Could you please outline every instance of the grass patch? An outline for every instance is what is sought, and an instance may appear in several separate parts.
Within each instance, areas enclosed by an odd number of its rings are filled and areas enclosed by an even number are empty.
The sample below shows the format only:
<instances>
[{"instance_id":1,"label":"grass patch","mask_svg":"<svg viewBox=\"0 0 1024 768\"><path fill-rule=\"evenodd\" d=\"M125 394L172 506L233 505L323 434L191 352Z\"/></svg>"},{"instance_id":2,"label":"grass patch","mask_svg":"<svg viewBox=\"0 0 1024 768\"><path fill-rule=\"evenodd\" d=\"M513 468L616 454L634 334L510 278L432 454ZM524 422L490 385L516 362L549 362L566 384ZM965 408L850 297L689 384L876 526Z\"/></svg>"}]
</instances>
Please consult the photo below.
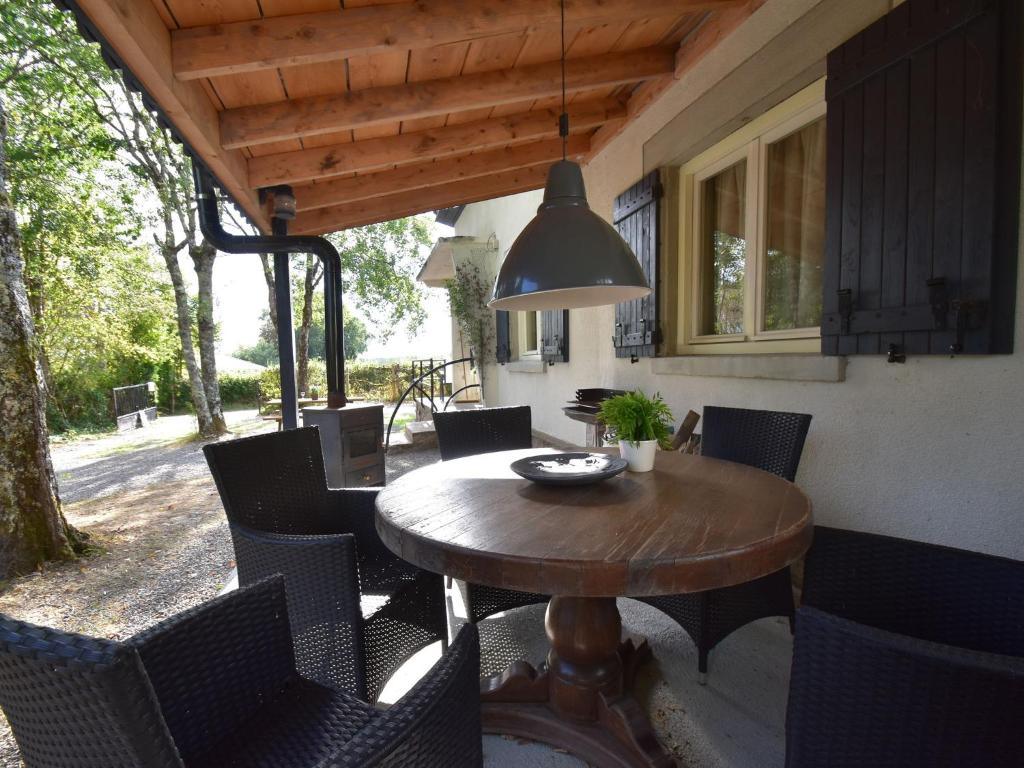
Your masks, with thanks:
<instances>
[{"instance_id":1,"label":"grass patch","mask_svg":"<svg viewBox=\"0 0 1024 768\"><path fill-rule=\"evenodd\" d=\"M415 421L415 414L404 414L396 417L392 425L391 432L399 432L403 430L408 423Z\"/></svg>"}]
</instances>

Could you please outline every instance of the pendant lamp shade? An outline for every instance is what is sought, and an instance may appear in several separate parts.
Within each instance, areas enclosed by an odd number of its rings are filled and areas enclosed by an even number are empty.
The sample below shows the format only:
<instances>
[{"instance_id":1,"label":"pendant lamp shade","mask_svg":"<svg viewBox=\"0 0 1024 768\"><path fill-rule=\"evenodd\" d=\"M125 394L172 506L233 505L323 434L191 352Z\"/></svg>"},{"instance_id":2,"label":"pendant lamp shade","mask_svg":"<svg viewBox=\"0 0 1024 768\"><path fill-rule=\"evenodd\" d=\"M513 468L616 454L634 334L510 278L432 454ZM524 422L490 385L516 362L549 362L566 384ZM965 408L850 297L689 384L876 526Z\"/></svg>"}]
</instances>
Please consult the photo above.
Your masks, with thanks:
<instances>
[{"instance_id":1,"label":"pendant lamp shade","mask_svg":"<svg viewBox=\"0 0 1024 768\"><path fill-rule=\"evenodd\" d=\"M536 215L516 239L501 266L489 306L501 310L538 310L576 308L613 304L644 297L652 291L637 259L615 228L589 209L580 165L563 159L550 168L543 201Z\"/></svg>"}]
</instances>

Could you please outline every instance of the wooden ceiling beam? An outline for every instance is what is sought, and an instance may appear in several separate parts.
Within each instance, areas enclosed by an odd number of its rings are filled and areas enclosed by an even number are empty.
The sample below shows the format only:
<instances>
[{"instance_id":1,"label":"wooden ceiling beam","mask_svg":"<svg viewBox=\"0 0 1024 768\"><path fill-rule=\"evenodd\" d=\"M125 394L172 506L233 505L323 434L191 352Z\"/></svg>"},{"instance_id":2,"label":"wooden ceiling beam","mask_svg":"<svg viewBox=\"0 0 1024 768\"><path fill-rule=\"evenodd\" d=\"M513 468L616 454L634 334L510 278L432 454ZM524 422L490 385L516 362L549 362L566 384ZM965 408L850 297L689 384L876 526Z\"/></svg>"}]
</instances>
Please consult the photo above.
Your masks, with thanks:
<instances>
[{"instance_id":1,"label":"wooden ceiling beam","mask_svg":"<svg viewBox=\"0 0 1024 768\"><path fill-rule=\"evenodd\" d=\"M249 184L253 189L287 183L292 184L330 177L383 169L389 167L529 142L558 134L558 110L535 110L497 118L493 118L393 136L257 157L249 160ZM622 103L612 98L569 105L570 129L575 132L589 130L625 116L626 110Z\"/></svg>"},{"instance_id":2,"label":"wooden ceiling beam","mask_svg":"<svg viewBox=\"0 0 1024 768\"><path fill-rule=\"evenodd\" d=\"M558 60L529 66L398 85L374 87L335 95L313 97L231 109L220 112L222 146L229 149L332 132L365 126L431 116L558 95L561 91L561 69ZM655 47L569 60L567 68L566 90L570 93L596 88L636 82L674 73L676 52L671 48Z\"/></svg>"},{"instance_id":3,"label":"wooden ceiling beam","mask_svg":"<svg viewBox=\"0 0 1024 768\"><path fill-rule=\"evenodd\" d=\"M329 61L395 50L412 50L505 34L530 33L559 24L559 4L551 0L426 0L414 3L378 5L317 13L307 13L191 28L172 32L173 67L179 81ZM720 9L742 0L566 0L566 23L575 26L592 26Z\"/></svg>"},{"instance_id":4,"label":"wooden ceiling beam","mask_svg":"<svg viewBox=\"0 0 1024 768\"><path fill-rule=\"evenodd\" d=\"M240 151L224 151L220 143L218 113L199 82L179 82L172 75L170 33L151 2L124 2L120 0L77 0L77 5L173 124L181 137L195 150L226 191L230 193L254 223L264 232L270 232L270 224L253 190L248 187L246 160Z\"/></svg>"},{"instance_id":5,"label":"wooden ceiling beam","mask_svg":"<svg viewBox=\"0 0 1024 768\"><path fill-rule=\"evenodd\" d=\"M540 165L526 168L496 173L487 176L451 182L433 187L397 193L366 200L299 213L291 224L289 231L295 234L321 234L404 217L461 204L466 204L542 188L546 182L547 166Z\"/></svg>"},{"instance_id":6,"label":"wooden ceiling beam","mask_svg":"<svg viewBox=\"0 0 1024 768\"><path fill-rule=\"evenodd\" d=\"M439 161L430 161L382 171L293 188L297 203L297 210L302 211L342 204L392 194L398 191L410 191L537 165L548 166L562 158L562 142L560 137L511 147L507 147ZM566 148L567 157L576 161L588 153L590 144L588 134L569 137Z\"/></svg>"}]
</instances>

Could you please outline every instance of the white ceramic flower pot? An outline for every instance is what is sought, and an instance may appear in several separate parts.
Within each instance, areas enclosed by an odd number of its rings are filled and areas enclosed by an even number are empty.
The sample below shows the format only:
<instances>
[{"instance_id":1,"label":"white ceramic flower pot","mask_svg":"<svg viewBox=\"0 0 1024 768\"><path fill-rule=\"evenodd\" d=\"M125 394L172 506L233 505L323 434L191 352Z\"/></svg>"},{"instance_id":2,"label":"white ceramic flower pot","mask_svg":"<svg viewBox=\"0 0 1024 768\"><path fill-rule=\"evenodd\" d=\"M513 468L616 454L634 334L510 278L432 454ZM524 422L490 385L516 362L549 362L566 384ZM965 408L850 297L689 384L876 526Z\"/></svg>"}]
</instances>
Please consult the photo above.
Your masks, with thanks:
<instances>
[{"instance_id":1,"label":"white ceramic flower pot","mask_svg":"<svg viewBox=\"0 0 1024 768\"><path fill-rule=\"evenodd\" d=\"M619 440L620 456L628 462L628 470L634 472L647 472L653 470L658 441L656 440L639 441L635 443Z\"/></svg>"}]
</instances>

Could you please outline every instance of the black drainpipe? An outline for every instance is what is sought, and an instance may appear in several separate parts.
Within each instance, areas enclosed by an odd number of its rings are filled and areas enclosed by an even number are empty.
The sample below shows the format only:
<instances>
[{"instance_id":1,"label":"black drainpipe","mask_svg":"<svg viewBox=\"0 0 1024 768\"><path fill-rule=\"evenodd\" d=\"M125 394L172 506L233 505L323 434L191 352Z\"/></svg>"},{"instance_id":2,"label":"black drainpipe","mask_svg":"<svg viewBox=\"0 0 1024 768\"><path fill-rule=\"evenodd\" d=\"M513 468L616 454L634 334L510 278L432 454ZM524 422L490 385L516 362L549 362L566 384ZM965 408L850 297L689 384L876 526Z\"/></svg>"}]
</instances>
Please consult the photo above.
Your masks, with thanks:
<instances>
[{"instance_id":1,"label":"black drainpipe","mask_svg":"<svg viewBox=\"0 0 1024 768\"><path fill-rule=\"evenodd\" d=\"M205 238L220 251L235 254L257 254L271 252L275 253L275 280L280 304L283 298L282 291L287 291L288 317L279 316L279 335L288 334L284 341L291 341L290 282L284 257L291 253L311 253L319 257L324 266L326 371L328 387L328 407L339 408L346 406L345 388L341 261L337 250L326 238L315 236L287 236L287 220L274 218L275 235L242 236L226 232L221 224L215 191L210 175L193 159L194 178L200 228ZM282 401L283 426L291 429L297 427L297 407L293 351L285 356L283 346L278 346L281 351ZM282 274L278 268L283 262L285 266Z\"/></svg>"}]
</instances>

